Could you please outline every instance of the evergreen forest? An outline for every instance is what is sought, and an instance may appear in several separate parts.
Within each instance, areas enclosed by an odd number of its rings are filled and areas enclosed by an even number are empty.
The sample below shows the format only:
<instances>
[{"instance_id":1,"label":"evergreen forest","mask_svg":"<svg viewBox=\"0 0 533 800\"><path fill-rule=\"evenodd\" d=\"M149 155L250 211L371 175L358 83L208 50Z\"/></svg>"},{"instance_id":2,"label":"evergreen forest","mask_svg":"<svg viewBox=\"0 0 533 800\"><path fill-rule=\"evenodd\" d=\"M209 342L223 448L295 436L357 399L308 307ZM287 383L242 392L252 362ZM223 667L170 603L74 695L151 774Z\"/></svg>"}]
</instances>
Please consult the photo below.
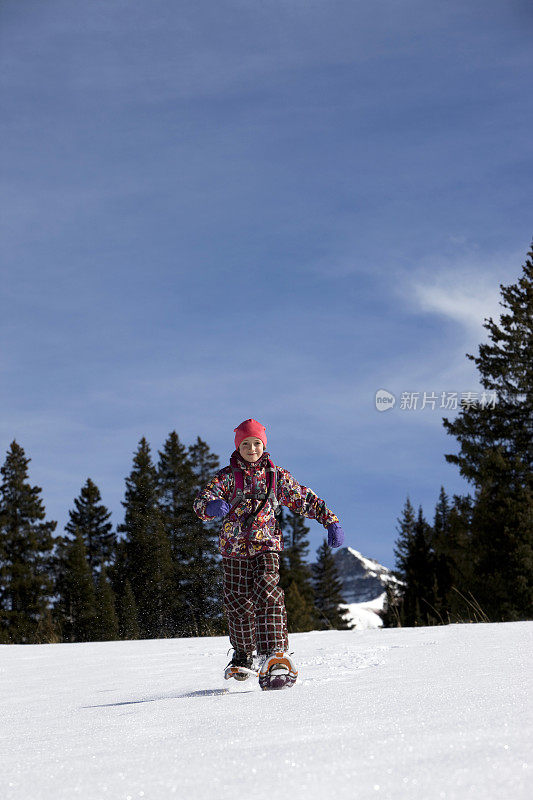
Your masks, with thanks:
<instances>
[{"instance_id":1,"label":"evergreen forest","mask_svg":"<svg viewBox=\"0 0 533 800\"><path fill-rule=\"evenodd\" d=\"M98 487L89 477L74 500L64 532L58 534L55 521L47 521L41 487L31 485L28 467L30 460L18 442L12 442L1 470L0 505L0 643L76 642L124 639L206 636L226 633L218 549L219 522L201 522L193 511L193 500L219 466L219 459L201 438L187 448L173 430L155 460L145 437L139 442L125 486L123 522L114 528ZM279 522L287 547L281 555L281 582L286 591L290 631L346 627L338 607L342 599L331 551L326 542L319 549L316 578L306 561L308 528L300 516L283 512Z\"/></svg>"}]
</instances>

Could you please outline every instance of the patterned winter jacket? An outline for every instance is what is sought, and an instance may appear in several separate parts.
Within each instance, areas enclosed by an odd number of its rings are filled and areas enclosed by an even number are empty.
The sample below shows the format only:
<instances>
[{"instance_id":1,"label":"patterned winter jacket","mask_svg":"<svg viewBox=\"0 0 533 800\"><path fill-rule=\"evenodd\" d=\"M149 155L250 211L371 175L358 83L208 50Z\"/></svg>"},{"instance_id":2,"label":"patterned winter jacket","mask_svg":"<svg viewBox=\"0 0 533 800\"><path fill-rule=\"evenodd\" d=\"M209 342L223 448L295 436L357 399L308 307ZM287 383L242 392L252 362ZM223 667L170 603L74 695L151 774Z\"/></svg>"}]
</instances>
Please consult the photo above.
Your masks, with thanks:
<instances>
[{"instance_id":1,"label":"patterned winter jacket","mask_svg":"<svg viewBox=\"0 0 533 800\"><path fill-rule=\"evenodd\" d=\"M219 544L221 554L225 557L250 557L264 551L279 551L283 549L283 540L270 500L245 530L243 524L251 512L259 507L259 502L253 498L257 493L266 494L268 474L265 468L270 455L265 451L256 463L246 462L236 450L237 461L243 472L245 494L250 496L223 518ZM325 527L334 522L339 522L338 518L312 490L299 484L288 471L277 466L276 496L279 503L286 506L294 512L310 519L315 519ZM200 519L207 521L214 519L206 514L206 506L212 499L225 499L231 506L235 483L231 465L219 470L196 498L193 505L195 512Z\"/></svg>"}]
</instances>

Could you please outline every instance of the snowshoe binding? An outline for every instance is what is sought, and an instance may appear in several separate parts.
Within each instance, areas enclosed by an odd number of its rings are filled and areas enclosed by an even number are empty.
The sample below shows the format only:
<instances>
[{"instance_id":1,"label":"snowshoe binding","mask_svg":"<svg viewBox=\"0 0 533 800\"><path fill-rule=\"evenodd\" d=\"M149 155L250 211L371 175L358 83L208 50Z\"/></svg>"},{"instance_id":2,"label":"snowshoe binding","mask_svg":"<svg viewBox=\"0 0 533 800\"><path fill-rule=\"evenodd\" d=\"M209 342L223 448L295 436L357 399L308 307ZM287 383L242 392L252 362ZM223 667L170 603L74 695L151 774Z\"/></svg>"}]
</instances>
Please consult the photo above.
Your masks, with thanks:
<instances>
[{"instance_id":1,"label":"snowshoe binding","mask_svg":"<svg viewBox=\"0 0 533 800\"><path fill-rule=\"evenodd\" d=\"M259 685L262 690L276 690L288 688L295 684L298 674L297 670L293 661L289 654L281 651L277 651L264 657L259 672Z\"/></svg>"},{"instance_id":2,"label":"snowshoe binding","mask_svg":"<svg viewBox=\"0 0 533 800\"><path fill-rule=\"evenodd\" d=\"M252 675L258 676L257 670L254 669L254 665L253 656L245 653L234 651L232 658L225 669L224 677L227 681L231 678L241 681L247 680Z\"/></svg>"}]
</instances>

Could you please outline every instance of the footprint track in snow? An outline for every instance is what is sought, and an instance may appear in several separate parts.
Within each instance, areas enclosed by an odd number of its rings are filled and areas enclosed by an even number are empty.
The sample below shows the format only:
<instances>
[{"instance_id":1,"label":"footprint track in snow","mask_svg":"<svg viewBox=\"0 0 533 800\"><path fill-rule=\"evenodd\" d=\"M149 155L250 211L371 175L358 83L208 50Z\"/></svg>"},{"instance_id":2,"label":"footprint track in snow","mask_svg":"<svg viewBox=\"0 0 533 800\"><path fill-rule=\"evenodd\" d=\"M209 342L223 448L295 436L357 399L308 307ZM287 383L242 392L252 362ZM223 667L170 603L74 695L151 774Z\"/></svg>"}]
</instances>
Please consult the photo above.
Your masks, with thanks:
<instances>
[{"instance_id":1,"label":"footprint track in snow","mask_svg":"<svg viewBox=\"0 0 533 800\"><path fill-rule=\"evenodd\" d=\"M299 679L298 684L314 684L325 683L343 676L350 675L359 670L382 666L385 662L382 651L390 649L381 647L357 653L351 650L329 653L318 653L314 656L298 660ZM319 674L323 672L321 668L326 667L328 675Z\"/></svg>"}]
</instances>

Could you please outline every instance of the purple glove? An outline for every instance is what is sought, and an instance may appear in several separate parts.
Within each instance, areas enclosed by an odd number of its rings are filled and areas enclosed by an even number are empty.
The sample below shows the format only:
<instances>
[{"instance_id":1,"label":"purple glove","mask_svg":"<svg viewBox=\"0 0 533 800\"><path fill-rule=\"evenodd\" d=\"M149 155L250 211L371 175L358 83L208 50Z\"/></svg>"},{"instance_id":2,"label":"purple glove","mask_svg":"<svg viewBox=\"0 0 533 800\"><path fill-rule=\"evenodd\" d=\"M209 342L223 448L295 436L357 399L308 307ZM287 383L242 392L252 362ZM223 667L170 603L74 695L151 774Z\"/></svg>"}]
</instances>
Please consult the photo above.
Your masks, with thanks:
<instances>
[{"instance_id":1,"label":"purple glove","mask_svg":"<svg viewBox=\"0 0 533 800\"><path fill-rule=\"evenodd\" d=\"M206 515L213 517L222 517L226 516L230 509L229 504L225 500L221 499L216 499L207 503L206 508Z\"/></svg>"},{"instance_id":2,"label":"purple glove","mask_svg":"<svg viewBox=\"0 0 533 800\"><path fill-rule=\"evenodd\" d=\"M339 547L343 544L344 538L344 533L342 528L339 523L332 523L327 527L328 535L328 546L335 548Z\"/></svg>"}]
</instances>

